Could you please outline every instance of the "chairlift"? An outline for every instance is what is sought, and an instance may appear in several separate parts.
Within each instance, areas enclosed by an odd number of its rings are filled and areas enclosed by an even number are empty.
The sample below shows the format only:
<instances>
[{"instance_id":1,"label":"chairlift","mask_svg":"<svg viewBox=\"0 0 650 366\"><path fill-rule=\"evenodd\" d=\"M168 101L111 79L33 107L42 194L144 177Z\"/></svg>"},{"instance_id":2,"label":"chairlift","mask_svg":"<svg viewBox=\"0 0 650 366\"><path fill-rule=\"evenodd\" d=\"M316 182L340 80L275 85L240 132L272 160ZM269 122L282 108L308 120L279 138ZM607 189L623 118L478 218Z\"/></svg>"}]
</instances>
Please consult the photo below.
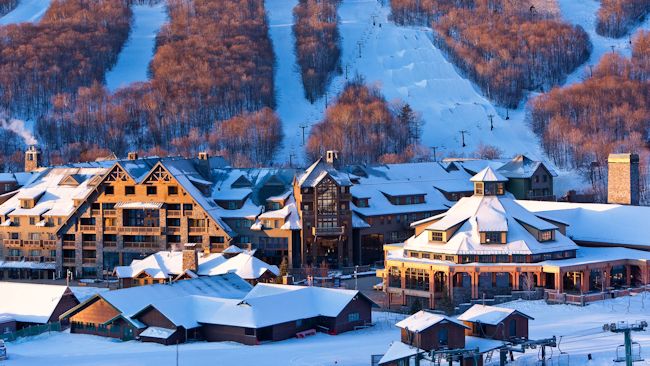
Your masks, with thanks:
<instances>
[{"instance_id":1,"label":"chairlift","mask_svg":"<svg viewBox=\"0 0 650 366\"><path fill-rule=\"evenodd\" d=\"M570 364L570 356L568 352L564 351L562 351L560 347L562 341L562 337L560 337L557 347L560 352L559 356L558 357L558 362L559 366L569 366Z\"/></svg>"},{"instance_id":2,"label":"chairlift","mask_svg":"<svg viewBox=\"0 0 650 366\"><path fill-rule=\"evenodd\" d=\"M637 342L632 342L631 347L631 354L632 362L639 362L644 360L641 357L641 345ZM616 358L612 361L617 362L626 362L625 351L625 345L618 345L616 351Z\"/></svg>"},{"instance_id":3,"label":"chairlift","mask_svg":"<svg viewBox=\"0 0 650 366\"><path fill-rule=\"evenodd\" d=\"M7 351L4 341L5 340L0 339L0 361L5 360L8 358Z\"/></svg>"}]
</instances>

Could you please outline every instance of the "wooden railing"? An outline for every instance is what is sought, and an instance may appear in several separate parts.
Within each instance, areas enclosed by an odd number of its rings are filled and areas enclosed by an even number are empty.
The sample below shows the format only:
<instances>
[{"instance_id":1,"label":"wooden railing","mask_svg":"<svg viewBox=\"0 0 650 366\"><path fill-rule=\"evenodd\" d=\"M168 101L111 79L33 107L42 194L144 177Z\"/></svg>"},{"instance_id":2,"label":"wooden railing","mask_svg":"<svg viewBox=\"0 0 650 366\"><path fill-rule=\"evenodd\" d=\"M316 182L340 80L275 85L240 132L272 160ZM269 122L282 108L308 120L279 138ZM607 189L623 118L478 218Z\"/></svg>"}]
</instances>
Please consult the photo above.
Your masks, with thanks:
<instances>
[{"instance_id":1,"label":"wooden railing","mask_svg":"<svg viewBox=\"0 0 650 366\"><path fill-rule=\"evenodd\" d=\"M183 215L186 216L193 216L193 211L191 210L185 210L184 212L183 210Z\"/></svg>"},{"instance_id":2,"label":"wooden railing","mask_svg":"<svg viewBox=\"0 0 650 366\"><path fill-rule=\"evenodd\" d=\"M83 264L95 264L96 262L96 258L83 258L82 261Z\"/></svg>"},{"instance_id":3,"label":"wooden railing","mask_svg":"<svg viewBox=\"0 0 650 366\"><path fill-rule=\"evenodd\" d=\"M103 210L104 216L116 216L116 210L114 209L105 209Z\"/></svg>"},{"instance_id":4,"label":"wooden railing","mask_svg":"<svg viewBox=\"0 0 650 366\"><path fill-rule=\"evenodd\" d=\"M343 227L312 227L312 234L316 236L336 236L341 235L345 232L344 231Z\"/></svg>"},{"instance_id":5,"label":"wooden railing","mask_svg":"<svg viewBox=\"0 0 650 366\"><path fill-rule=\"evenodd\" d=\"M96 246L96 241L83 241L82 243L82 247L85 248L93 248L93 250Z\"/></svg>"},{"instance_id":6,"label":"wooden railing","mask_svg":"<svg viewBox=\"0 0 650 366\"><path fill-rule=\"evenodd\" d=\"M124 242L124 247L127 248L158 248L159 244L155 242Z\"/></svg>"},{"instance_id":7,"label":"wooden railing","mask_svg":"<svg viewBox=\"0 0 650 366\"><path fill-rule=\"evenodd\" d=\"M7 261L19 261L21 260L21 256L6 256L5 259Z\"/></svg>"},{"instance_id":8,"label":"wooden railing","mask_svg":"<svg viewBox=\"0 0 650 366\"><path fill-rule=\"evenodd\" d=\"M42 244L41 240L23 240L22 245L27 246L35 246L39 247L43 245Z\"/></svg>"},{"instance_id":9,"label":"wooden railing","mask_svg":"<svg viewBox=\"0 0 650 366\"><path fill-rule=\"evenodd\" d=\"M168 234L180 233L181 229L180 227L176 226L168 226L166 231L167 231Z\"/></svg>"},{"instance_id":10,"label":"wooden railing","mask_svg":"<svg viewBox=\"0 0 650 366\"><path fill-rule=\"evenodd\" d=\"M104 241L103 245L106 249L107 248L117 247L117 242L115 241Z\"/></svg>"},{"instance_id":11,"label":"wooden railing","mask_svg":"<svg viewBox=\"0 0 650 366\"><path fill-rule=\"evenodd\" d=\"M22 241L18 239L4 239L4 244L7 245L22 245Z\"/></svg>"},{"instance_id":12,"label":"wooden railing","mask_svg":"<svg viewBox=\"0 0 650 366\"><path fill-rule=\"evenodd\" d=\"M167 210L166 213L167 213L167 217L181 217L181 211L179 210Z\"/></svg>"},{"instance_id":13,"label":"wooden railing","mask_svg":"<svg viewBox=\"0 0 650 366\"><path fill-rule=\"evenodd\" d=\"M117 227L115 226L105 226L104 228L104 232L108 232L108 231L112 232L117 231Z\"/></svg>"},{"instance_id":14,"label":"wooden railing","mask_svg":"<svg viewBox=\"0 0 650 366\"><path fill-rule=\"evenodd\" d=\"M189 227L188 230L189 233L202 233L207 231L207 227Z\"/></svg>"},{"instance_id":15,"label":"wooden railing","mask_svg":"<svg viewBox=\"0 0 650 366\"><path fill-rule=\"evenodd\" d=\"M92 209L91 211L91 215L94 216L99 216L100 214L100 210L98 209Z\"/></svg>"},{"instance_id":16,"label":"wooden railing","mask_svg":"<svg viewBox=\"0 0 650 366\"><path fill-rule=\"evenodd\" d=\"M71 247L74 248L75 246L75 241L63 241L63 247L69 247L67 248Z\"/></svg>"},{"instance_id":17,"label":"wooden railing","mask_svg":"<svg viewBox=\"0 0 650 366\"><path fill-rule=\"evenodd\" d=\"M161 227L129 227L125 226L123 227L119 227L117 228L119 233L132 233L145 234L149 233L154 234L160 234L161 232Z\"/></svg>"},{"instance_id":18,"label":"wooden railing","mask_svg":"<svg viewBox=\"0 0 650 366\"><path fill-rule=\"evenodd\" d=\"M74 265L75 263L75 258L64 257L62 260L63 264L66 265Z\"/></svg>"},{"instance_id":19,"label":"wooden railing","mask_svg":"<svg viewBox=\"0 0 650 366\"><path fill-rule=\"evenodd\" d=\"M94 232L96 230L96 226L94 225L79 225L79 230L82 231L90 231Z\"/></svg>"}]
</instances>

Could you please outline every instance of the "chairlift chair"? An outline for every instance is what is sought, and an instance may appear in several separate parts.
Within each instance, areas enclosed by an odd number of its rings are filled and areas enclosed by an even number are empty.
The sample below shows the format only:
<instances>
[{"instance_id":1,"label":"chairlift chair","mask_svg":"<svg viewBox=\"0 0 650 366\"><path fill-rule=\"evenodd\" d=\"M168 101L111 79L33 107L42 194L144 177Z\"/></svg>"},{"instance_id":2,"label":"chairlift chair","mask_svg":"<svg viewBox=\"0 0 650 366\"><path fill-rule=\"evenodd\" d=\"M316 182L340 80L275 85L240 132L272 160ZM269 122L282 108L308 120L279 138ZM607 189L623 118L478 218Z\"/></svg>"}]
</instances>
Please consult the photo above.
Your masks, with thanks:
<instances>
[{"instance_id":1,"label":"chairlift chair","mask_svg":"<svg viewBox=\"0 0 650 366\"><path fill-rule=\"evenodd\" d=\"M641 354L641 345L637 342L632 342L631 346L632 350L632 362L638 362L643 361ZM612 361L617 362L626 362L625 351L625 345L618 345L616 351L616 358Z\"/></svg>"}]
</instances>

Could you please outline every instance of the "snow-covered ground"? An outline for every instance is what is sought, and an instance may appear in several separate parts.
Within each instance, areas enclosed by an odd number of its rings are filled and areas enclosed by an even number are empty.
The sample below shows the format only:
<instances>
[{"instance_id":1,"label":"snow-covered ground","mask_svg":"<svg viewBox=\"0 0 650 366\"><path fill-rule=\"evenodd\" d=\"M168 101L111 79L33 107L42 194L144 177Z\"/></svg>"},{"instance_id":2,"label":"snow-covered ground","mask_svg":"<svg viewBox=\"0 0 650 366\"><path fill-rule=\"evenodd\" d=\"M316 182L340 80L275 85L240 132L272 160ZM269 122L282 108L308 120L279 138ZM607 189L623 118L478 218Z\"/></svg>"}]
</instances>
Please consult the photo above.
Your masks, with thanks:
<instances>
[{"instance_id":1,"label":"snow-covered ground","mask_svg":"<svg viewBox=\"0 0 650 366\"><path fill-rule=\"evenodd\" d=\"M0 25L5 25L24 22L38 22L42 17L44 15L50 4L51 0L19 0L18 6L12 11L0 18Z\"/></svg>"},{"instance_id":2,"label":"snow-covered ground","mask_svg":"<svg viewBox=\"0 0 650 366\"><path fill-rule=\"evenodd\" d=\"M179 365L203 365L217 359L219 364L232 365L328 365L369 366L371 354L383 354L391 342L399 339L399 331L393 324L402 319L401 315L375 312L373 316L376 326L368 329L332 336L321 334L303 339L294 339L255 346L246 346L230 342L218 343L199 342L180 345L178 349ZM565 305L548 305L541 301L518 301L502 305L520 310L535 318L530 324L530 335L532 339L554 336L562 336L559 349L555 348L548 352L554 359L553 365L611 365L618 345L623 342L623 335L602 332L602 324L620 321L650 320L650 295L646 294L644 299L640 295L609 300L584 307ZM135 342L122 342L99 337L64 333L53 333L25 339L8 344L9 360L0 364L4 366L65 365L110 365L167 366L176 365L177 347ZM650 333L633 333L633 339L641 345L643 358L650 358ZM538 350L530 350L524 356L515 353L517 365L534 365L538 357ZM569 363L558 361L560 351L568 353ZM593 361L587 362L587 353L592 353ZM493 362L498 362L498 357L492 357ZM562 360L567 360L564 354Z\"/></svg>"},{"instance_id":3,"label":"snow-covered ground","mask_svg":"<svg viewBox=\"0 0 650 366\"><path fill-rule=\"evenodd\" d=\"M593 45L593 51L587 63L568 76L567 80L567 84L571 84L579 82L589 75L589 65L593 66L597 65L599 61L605 53L612 52L612 48L628 58L631 54L630 36L625 36L618 39L610 38L601 36L596 33L596 15L600 6L600 2L593 0L557 0L559 3L561 15L564 20L569 23L581 26L588 34ZM631 31L632 35L640 29L650 30L650 16L643 23Z\"/></svg>"},{"instance_id":4,"label":"snow-covered ground","mask_svg":"<svg viewBox=\"0 0 650 366\"><path fill-rule=\"evenodd\" d=\"M147 72L150 61L154 54L155 38L160 28L168 19L165 2L161 2L152 6L146 5L133 5L132 9L134 17L133 23L129 38L123 49L120 53L117 64L106 74L106 84L109 90L114 91L119 88L123 87L135 82L144 81L148 79Z\"/></svg>"}]
</instances>

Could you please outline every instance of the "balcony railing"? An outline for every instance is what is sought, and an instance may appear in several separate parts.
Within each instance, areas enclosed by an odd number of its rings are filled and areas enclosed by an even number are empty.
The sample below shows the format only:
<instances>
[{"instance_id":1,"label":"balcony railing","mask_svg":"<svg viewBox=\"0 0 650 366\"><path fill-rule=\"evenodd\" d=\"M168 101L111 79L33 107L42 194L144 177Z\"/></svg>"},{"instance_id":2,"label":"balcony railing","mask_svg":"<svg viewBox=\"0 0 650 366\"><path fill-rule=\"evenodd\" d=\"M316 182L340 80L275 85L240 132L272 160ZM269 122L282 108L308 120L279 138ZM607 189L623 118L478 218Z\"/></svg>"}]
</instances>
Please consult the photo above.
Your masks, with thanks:
<instances>
[{"instance_id":1,"label":"balcony railing","mask_svg":"<svg viewBox=\"0 0 650 366\"><path fill-rule=\"evenodd\" d=\"M82 243L82 247L85 248L95 248L96 246L96 241L83 241Z\"/></svg>"},{"instance_id":2,"label":"balcony railing","mask_svg":"<svg viewBox=\"0 0 650 366\"><path fill-rule=\"evenodd\" d=\"M167 230L167 234L171 234L180 233L181 229L180 227L176 226L168 226L166 232Z\"/></svg>"},{"instance_id":3,"label":"balcony railing","mask_svg":"<svg viewBox=\"0 0 650 366\"><path fill-rule=\"evenodd\" d=\"M74 248L75 246L75 241L63 241L63 244L62 244L64 248Z\"/></svg>"},{"instance_id":4,"label":"balcony railing","mask_svg":"<svg viewBox=\"0 0 650 366\"><path fill-rule=\"evenodd\" d=\"M189 217L193 216L193 211L191 210L185 210L184 212L183 210L183 215L185 216L189 216Z\"/></svg>"},{"instance_id":5,"label":"balcony railing","mask_svg":"<svg viewBox=\"0 0 650 366\"><path fill-rule=\"evenodd\" d=\"M117 247L117 242L115 241L104 241L103 246L106 248L110 248Z\"/></svg>"},{"instance_id":6,"label":"balcony railing","mask_svg":"<svg viewBox=\"0 0 650 366\"><path fill-rule=\"evenodd\" d=\"M75 258L64 257L62 260L63 264L66 265L74 265L75 263Z\"/></svg>"},{"instance_id":7,"label":"balcony railing","mask_svg":"<svg viewBox=\"0 0 650 366\"><path fill-rule=\"evenodd\" d=\"M155 242L124 242L124 247L127 248L158 248L159 244Z\"/></svg>"},{"instance_id":8,"label":"balcony railing","mask_svg":"<svg viewBox=\"0 0 650 366\"><path fill-rule=\"evenodd\" d=\"M160 234L161 232L161 227L131 227L126 226L122 227L117 227L119 233L127 233L148 234L148 233L155 234Z\"/></svg>"},{"instance_id":9,"label":"balcony railing","mask_svg":"<svg viewBox=\"0 0 650 366\"><path fill-rule=\"evenodd\" d=\"M114 209L105 209L103 210L104 216L116 216L116 210Z\"/></svg>"},{"instance_id":10,"label":"balcony railing","mask_svg":"<svg viewBox=\"0 0 650 366\"><path fill-rule=\"evenodd\" d=\"M5 239L4 242L5 245L9 245L18 246L22 245L22 241L18 239Z\"/></svg>"},{"instance_id":11,"label":"balcony railing","mask_svg":"<svg viewBox=\"0 0 650 366\"><path fill-rule=\"evenodd\" d=\"M105 226L104 228L104 232L115 232L117 231L117 227L115 226Z\"/></svg>"},{"instance_id":12,"label":"balcony railing","mask_svg":"<svg viewBox=\"0 0 650 366\"><path fill-rule=\"evenodd\" d=\"M91 211L91 215L94 216L99 216L100 214L100 210L98 209L92 209Z\"/></svg>"},{"instance_id":13,"label":"balcony railing","mask_svg":"<svg viewBox=\"0 0 650 366\"><path fill-rule=\"evenodd\" d=\"M96 226L94 225L79 225L79 231L90 231L94 232L96 230Z\"/></svg>"},{"instance_id":14,"label":"balcony railing","mask_svg":"<svg viewBox=\"0 0 650 366\"><path fill-rule=\"evenodd\" d=\"M315 236L338 236L343 234L344 232L344 228L342 227L312 227L312 234Z\"/></svg>"},{"instance_id":15,"label":"balcony railing","mask_svg":"<svg viewBox=\"0 0 650 366\"><path fill-rule=\"evenodd\" d=\"M21 260L21 256L6 256L5 259L7 261L19 261Z\"/></svg>"},{"instance_id":16,"label":"balcony railing","mask_svg":"<svg viewBox=\"0 0 650 366\"><path fill-rule=\"evenodd\" d=\"M83 264L95 264L96 262L96 258L83 258L82 261Z\"/></svg>"},{"instance_id":17,"label":"balcony railing","mask_svg":"<svg viewBox=\"0 0 650 366\"><path fill-rule=\"evenodd\" d=\"M181 211L179 210L167 210L167 217L181 217Z\"/></svg>"},{"instance_id":18,"label":"balcony railing","mask_svg":"<svg viewBox=\"0 0 650 366\"><path fill-rule=\"evenodd\" d=\"M42 245L45 246L55 246L56 244L56 240L42 240Z\"/></svg>"},{"instance_id":19,"label":"balcony railing","mask_svg":"<svg viewBox=\"0 0 650 366\"><path fill-rule=\"evenodd\" d=\"M207 227L189 227L188 230L189 233L203 233L207 231Z\"/></svg>"},{"instance_id":20,"label":"balcony railing","mask_svg":"<svg viewBox=\"0 0 650 366\"><path fill-rule=\"evenodd\" d=\"M22 243L23 246L40 247L42 246L42 244L41 240L23 240Z\"/></svg>"}]
</instances>

